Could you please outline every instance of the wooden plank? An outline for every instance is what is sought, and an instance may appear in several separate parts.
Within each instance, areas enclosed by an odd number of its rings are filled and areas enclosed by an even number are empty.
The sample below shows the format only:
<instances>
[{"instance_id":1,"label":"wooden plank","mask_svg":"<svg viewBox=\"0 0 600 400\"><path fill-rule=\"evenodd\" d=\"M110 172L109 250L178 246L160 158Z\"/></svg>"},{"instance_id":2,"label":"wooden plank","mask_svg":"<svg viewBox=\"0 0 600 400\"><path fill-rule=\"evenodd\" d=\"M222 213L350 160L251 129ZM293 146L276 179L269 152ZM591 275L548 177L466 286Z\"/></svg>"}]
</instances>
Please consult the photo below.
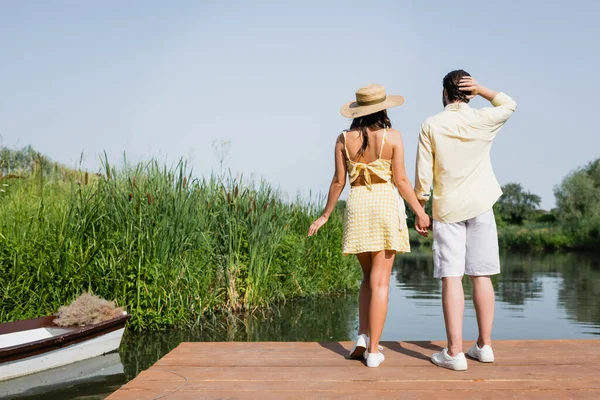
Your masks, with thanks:
<instances>
[{"instance_id":1,"label":"wooden plank","mask_svg":"<svg viewBox=\"0 0 600 400\"><path fill-rule=\"evenodd\" d=\"M560 390L519 390L505 390L478 392L466 390L420 390L386 391L367 390L355 391L342 390L330 391L276 391L268 390L240 392L223 390L217 391L180 391L167 393L166 399L173 400L221 400L225 399L248 400L287 400L310 399L345 400L370 400L374 399L381 400L395 399L410 400L452 400L456 399L463 400L498 399L556 400L567 399L592 399L597 400L600 396L600 390L587 390L583 389L566 391ZM108 397L107 400L156 400L159 395L148 390L140 391L120 391Z\"/></svg>"},{"instance_id":2,"label":"wooden plank","mask_svg":"<svg viewBox=\"0 0 600 400\"><path fill-rule=\"evenodd\" d=\"M229 342L198 343L183 343L149 369L108 397L109 400L166 398L171 399L372 399L471 399L494 398L529 399L600 399L600 340L558 340L554 341L498 341L493 344L497 361L492 364L483 364L470 359L468 371L460 372L451 371L434 366L429 360L430 354L442 348L444 342L383 342L386 360L379 369L367 369L361 361L344 359L352 343L303 343L295 342L251 343ZM465 350L474 342L465 342Z\"/></svg>"},{"instance_id":3,"label":"wooden plank","mask_svg":"<svg viewBox=\"0 0 600 400\"><path fill-rule=\"evenodd\" d=\"M183 358L191 356L198 357L213 357L217 355L222 358L231 357L266 357L301 357L305 356L336 357L336 355L346 356L352 345L351 343L319 344L313 343L309 346L305 345L300 346L295 344L288 346L277 343L253 343L243 348L234 343L221 343L206 347L201 343L190 343L194 346L178 347L164 358ZM579 357L574 351L583 351L593 356L600 355L600 347L589 342L565 345L564 343L548 343L544 345L537 343L526 343L519 346L515 344L506 344L501 342L494 345L495 353L507 357L544 357L553 355ZM394 352L410 356L426 355L428 359L432 353L442 350L441 345L428 343L382 342L385 351L389 354ZM465 342L464 347L465 351L472 346L473 342Z\"/></svg>"},{"instance_id":4,"label":"wooden plank","mask_svg":"<svg viewBox=\"0 0 600 400\"><path fill-rule=\"evenodd\" d=\"M331 358L331 359L316 357L297 357L299 358L289 357L267 358L263 359L253 358L242 358L238 359L232 358L192 358L166 359L158 361L155 365L163 367L176 366L181 366L200 367L210 365L214 367L309 367L317 366L322 367L352 367L358 365L364 365L364 361L358 360L348 360L344 358ZM554 366L593 365L596 364L588 359L584 360L574 357L564 358L522 357L517 359L500 359L494 363L497 366L515 366L520 365L544 367L550 363ZM389 367L391 366L400 367L411 367L423 365L423 361L429 361L429 357L425 358L420 358L394 357L385 353L386 358L384 364ZM468 359L469 366L471 366L479 361Z\"/></svg>"},{"instance_id":5,"label":"wooden plank","mask_svg":"<svg viewBox=\"0 0 600 400\"><path fill-rule=\"evenodd\" d=\"M235 349L246 351L261 351L267 349L303 349L312 348L317 349L342 347L348 349L354 344L351 342L183 342L172 351L182 352L187 350L196 351L200 346L204 352L213 349L220 349L225 348L230 350ZM585 347L598 345L598 339L582 339L578 340L515 340L497 341L493 342L494 349L507 348L517 348L522 349L535 348L539 349L556 348L567 346L572 347ZM379 343L385 347L389 345L414 345L425 349L438 350L446 345L444 341L412 341L404 342L384 341ZM464 341L465 348L473 345L475 341Z\"/></svg>"},{"instance_id":6,"label":"wooden plank","mask_svg":"<svg viewBox=\"0 0 600 400\"><path fill-rule=\"evenodd\" d=\"M269 380L292 381L325 380L344 382L358 379L363 380L395 380L399 379L421 381L452 380L493 379L538 379L561 378L566 379L587 378L591 379L600 376L600 365L576 365L565 368L561 366L549 366L545 368L540 368L528 366L504 366L479 364L471 365L468 371L452 371L435 366L430 363L415 367L391 367L384 364L375 370L357 363L355 366L343 368L320 367L316 366L308 368L304 367L297 368L291 367L194 367L174 366L164 367L156 366L140 375L138 379L143 380L175 380L174 373L190 381L200 381L213 380L230 381L243 380L254 381Z\"/></svg>"},{"instance_id":7,"label":"wooden plank","mask_svg":"<svg viewBox=\"0 0 600 400\"><path fill-rule=\"evenodd\" d=\"M161 361L170 362L193 359L202 361L216 358L230 362L248 363L255 366L254 361L245 361L249 359L312 359L316 357L325 360L339 360L346 357L352 343L333 344L283 345L276 343L266 345L262 343L252 343L245 347L239 347L239 344L221 343L217 346L204 347L202 343L192 343L193 346L179 347L164 357ZM588 341L571 344L567 346L563 343L555 344L545 343L545 346L537 341L530 343L524 343L519 347L515 345L519 342L508 344L501 342L494 346L498 361L510 363L514 360L522 364L530 360L542 361L552 359L564 364L581 363L595 363L594 359L600 356L600 346L594 346ZM433 352L440 350L440 346L434 344L383 342L384 352L387 358L393 357L397 354L402 356L401 360L405 360L410 364L412 358L419 360L428 360ZM465 350L471 347L472 343L466 342L464 346Z\"/></svg>"},{"instance_id":8,"label":"wooden plank","mask_svg":"<svg viewBox=\"0 0 600 400\"><path fill-rule=\"evenodd\" d=\"M426 385L427 389L434 390L467 390L476 391L499 390L514 390L516 385L522 390L550 390L559 387L563 390L572 389L591 389L600 390L600 378L594 378L588 379L472 379L456 380L450 379L429 380L409 379L389 380L374 380L366 383L360 380L335 381L307 380L303 381L263 380L253 380L224 381L218 380L194 381L170 381L134 380L123 386L122 390L152 390L158 393L174 391L179 389L189 391L216 391L221 390L225 387L232 391L257 391L265 389L280 391L287 390L297 390L330 391L342 388L345 390L358 391L365 389L381 390L385 391L410 390L420 385Z\"/></svg>"},{"instance_id":9,"label":"wooden plank","mask_svg":"<svg viewBox=\"0 0 600 400\"><path fill-rule=\"evenodd\" d=\"M319 364L323 365L346 366L353 361L346 358L347 352L340 353L311 351L303 352L290 352L282 351L274 352L250 353L234 351L215 353L200 352L196 354L187 354L173 353L162 358L156 365L194 365L198 366L207 365L222 366L233 365L239 366L270 365L285 365L289 363L298 366ZM600 357L600 346L595 348L579 349L565 348L533 352L528 350L502 351L495 351L497 363L511 365L546 364L550 362L558 364L595 364ZM386 358L386 364L411 365L420 365L424 361L429 361L433 351L405 348L398 350L383 349L383 353Z\"/></svg>"}]
</instances>

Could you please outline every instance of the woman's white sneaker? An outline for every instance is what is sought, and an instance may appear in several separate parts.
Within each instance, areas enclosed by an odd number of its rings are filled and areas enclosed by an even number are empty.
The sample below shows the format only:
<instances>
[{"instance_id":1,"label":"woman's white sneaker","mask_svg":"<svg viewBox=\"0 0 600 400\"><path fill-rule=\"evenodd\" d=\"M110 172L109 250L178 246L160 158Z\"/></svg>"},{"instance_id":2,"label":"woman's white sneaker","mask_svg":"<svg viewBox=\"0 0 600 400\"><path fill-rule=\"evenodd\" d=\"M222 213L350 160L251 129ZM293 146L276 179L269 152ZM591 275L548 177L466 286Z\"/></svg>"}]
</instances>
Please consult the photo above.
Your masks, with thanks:
<instances>
[{"instance_id":1,"label":"woman's white sneaker","mask_svg":"<svg viewBox=\"0 0 600 400\"><path fill-rule=\"evenodd\" d=\"M348 358L353 359L360 359L365 353L367 349L369 342L369 337L365 334L360 334L362 335L358 335L357 340L352 350L350 350Z\"/></svg>"},{"instance_id":2,"label":"woman's white sneaker","mask_svg":"<svg viewBox=\"0 0 600 400\"><path fill-rule=\"evenodd\" d=\"M476 344L466 353L470 357L476 359L484 363L490 363L494 362L494 353L490 345L485 345L481 348Z\"/></svg>"},{"instance_id":3,"label":"woman's white sneaker","mask_svg":"<svg viewBox=\"0 0 600 400\"><path fill-rule=\"evenodd\" d=\"M385 358L384 355L380 352L376 353L365 353L366 355L366 362L367 366L372 368L379 367L379 365L383 362Z\"/></svg>"},{"instance_id":4,"label":"woman's white sneaker","mask_svg":"<svg viewBox=\"0 0 600 400\"><path fill-rule=\"evenodd\" d=\"M437 365L441 367L453 370L460 371L467 370L467 361L465 356L462 352L453 357L448 354L447 347L442 352L433 354L431 358L432 362Z\"/></svg>"},{"instance_id":5,"label":"woman's white sneaker","mask_svg":"<svg viewBox=\"0 0 600 400\"><path fill-rule=\"evenodd\" d=\"M365 351L363 356L365 360L366 360L369 353L367 352L369 351ZM380 345L378 345L378 351L381 352L383 351L383 347Z\"/></svg>"}]
</instances>

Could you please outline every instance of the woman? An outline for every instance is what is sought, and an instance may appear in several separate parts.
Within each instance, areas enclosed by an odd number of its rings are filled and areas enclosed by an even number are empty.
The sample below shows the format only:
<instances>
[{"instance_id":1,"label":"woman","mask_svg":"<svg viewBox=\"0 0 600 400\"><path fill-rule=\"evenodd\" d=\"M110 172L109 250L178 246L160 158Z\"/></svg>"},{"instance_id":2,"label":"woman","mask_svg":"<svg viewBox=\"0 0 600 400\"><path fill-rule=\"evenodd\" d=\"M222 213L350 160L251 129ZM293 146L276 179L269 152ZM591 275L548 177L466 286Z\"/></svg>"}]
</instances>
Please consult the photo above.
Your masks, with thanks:
<instances>
[{"instance_id":1,"label":"woman","mask_svg":"<svg viewBox=\"0 0 600 400\"><path fill-rule=\"evenodd\" d=\"M403 104L404 100L401 96L386 96L385 89L379 85L369 85L356 91L356 101L344 105L341 110L342 115L353 119L350 129L339 134L335 147L335 172L330 188L326 207L322 215L310 226L308 235L312 236L326 223L337 202L346 182L346 173L350 179L351 189L346 205L343 244L343 254L356 254L363 271L363 280L361 284L359 298L359 329L357 341L350 353L350 358L365 358L368 367L378 367L384 360L383 354L379 352L379 340L386 320L389 282L395 254L410 252L409 238L404 203L397 195L397 189L416 215L416 230L425 237L431 221L414 194L413 188L406 174L404 163L404 150L401 134L392 128L385 109Z\"/></svg>"}]
</instances>

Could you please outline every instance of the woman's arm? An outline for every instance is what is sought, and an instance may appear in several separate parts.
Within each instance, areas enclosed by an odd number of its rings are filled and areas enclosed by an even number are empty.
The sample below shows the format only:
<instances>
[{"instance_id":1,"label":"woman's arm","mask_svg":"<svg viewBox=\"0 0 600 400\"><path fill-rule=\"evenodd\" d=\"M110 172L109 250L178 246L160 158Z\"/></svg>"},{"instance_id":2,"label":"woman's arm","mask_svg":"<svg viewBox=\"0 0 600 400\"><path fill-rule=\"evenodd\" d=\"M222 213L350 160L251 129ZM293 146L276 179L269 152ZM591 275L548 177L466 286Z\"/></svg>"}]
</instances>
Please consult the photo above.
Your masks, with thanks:
<instances>
[{"instance_id":1,"label":"woman's arm","mask_svg":"<svg viewBox=\"0 0 600 400\"><path fill-rule=\"evenodd\" d=\"M392 170L394 179L394 183L398 189L401 195L416 215L415 226L417 232L423 236L427 236L430 223L430 218L425 212L423 207L420 203L415 194L412 186L407 176L404 161L404 148L401 135L399 132L396 138L392 138Z\"/></svg>"},{"instance_id":2,"label":"woman's arm","mask_svg":"<svg viewBox=\"0 0 600 400\"><path fill-rule=\"evenodd\" d=\"M346 184L347 168L345 160L344 149L344 138L342 134L339 135L336 141L335 150L335 172L329 190L327 203L324 211L321 217L314 221L311 225L308 232L308 236L312 236L328 221L329 217L333 211L338 200Z\"/></svg>"}]
</instances>

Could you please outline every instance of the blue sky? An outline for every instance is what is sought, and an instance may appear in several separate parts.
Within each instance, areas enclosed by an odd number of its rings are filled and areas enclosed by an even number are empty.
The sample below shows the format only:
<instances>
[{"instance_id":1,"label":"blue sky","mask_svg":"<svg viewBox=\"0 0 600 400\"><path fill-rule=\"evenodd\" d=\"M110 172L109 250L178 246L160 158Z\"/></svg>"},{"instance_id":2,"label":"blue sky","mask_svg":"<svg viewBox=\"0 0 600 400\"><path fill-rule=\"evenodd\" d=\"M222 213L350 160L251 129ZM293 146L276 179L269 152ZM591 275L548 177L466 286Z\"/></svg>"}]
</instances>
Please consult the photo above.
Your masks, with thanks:
<instances>
[{"instance_id":1,"label":"blue sky","mask_svg":"<svg viewBox=\"0 0 600 400\"><path fill-rule=\"evenodd\" d=\"M596 16L600 15L600 1L452 1L342 1L263 2L203 1L0 1L0 134L4 146L32 145L55 160L74 166L83 151L85 168L99 169L98 155L105 150L112 160L119 160L125 151L129 160L145 160L153 156L170 162L186 157L200 175L219 167L210 142L230 139L231 148L226 166L247 176L266 179L290 195L326 192L333 173L333 147L336 135L350 123L338 113L342 104L353 99L355 89L370 83L384 84L390 94L402 94L406 104L389 112L394 126L403 133L408 174L413 181L417 131L423 119L441 110L441 79L447 71L461 67L472 73L482 84L511 95L520 107L496 139L491 157L500 183L517 182L543 197L542 207L554 206L553 187L570 171L600 156L597 103L600 29ZM479 108L488 104L479 98L471 104Z\"/></svg>"}]
</instances>

